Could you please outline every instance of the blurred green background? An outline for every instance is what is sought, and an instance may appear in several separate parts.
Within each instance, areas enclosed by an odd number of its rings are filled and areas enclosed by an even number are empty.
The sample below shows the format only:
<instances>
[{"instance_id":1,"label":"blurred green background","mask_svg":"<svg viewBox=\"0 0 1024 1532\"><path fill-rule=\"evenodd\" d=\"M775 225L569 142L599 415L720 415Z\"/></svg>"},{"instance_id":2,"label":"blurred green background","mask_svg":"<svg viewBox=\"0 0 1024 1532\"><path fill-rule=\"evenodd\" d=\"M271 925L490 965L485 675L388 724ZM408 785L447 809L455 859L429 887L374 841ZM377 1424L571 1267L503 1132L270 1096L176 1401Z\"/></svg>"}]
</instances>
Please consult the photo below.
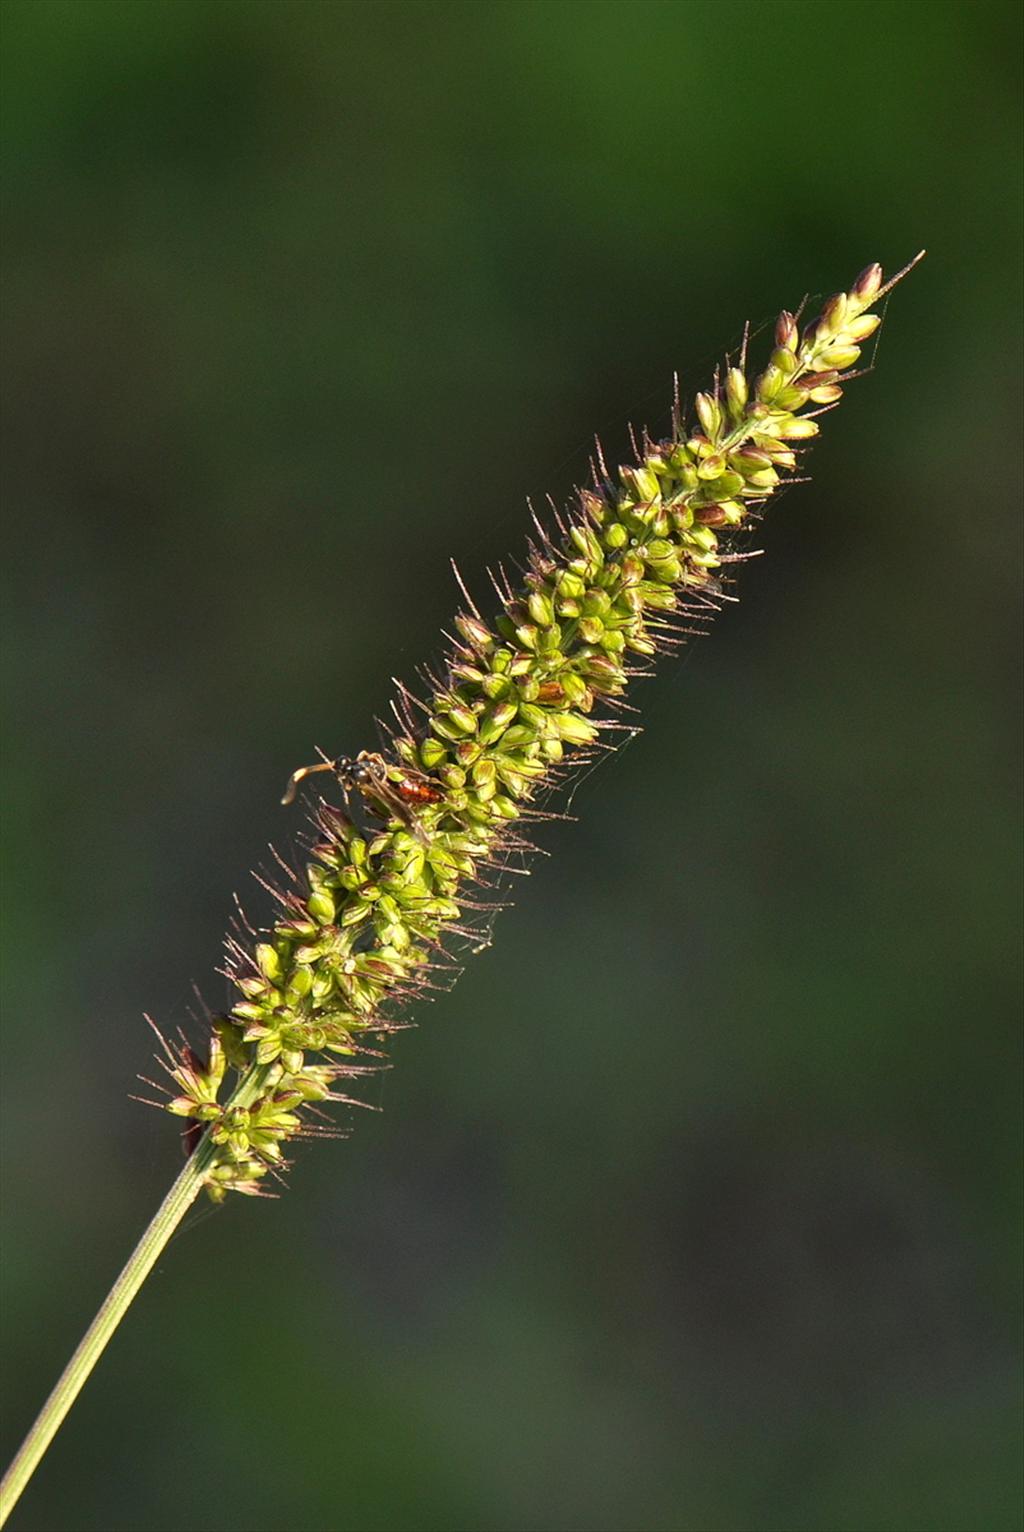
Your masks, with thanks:
<instances>
[{"instance_id":1,"label":"blurred green background","mask_svg":"<svg viewBox=\"0 0 1024 1532\"><path fill-rule=\"evenodd\" d=\"M276 802L295 763L372 744L394 673L411 679L456 605L450 555L482 593L485 566L523 547L526 496L563 498L585 474L591 432L621 460L627 419L664 427L674 367L692 393L743 326L928 246L929 258L893 299L875 375L853 387L813 453L814 482L785 495L713 636L642 689L647 733L584 784L487 952L395 1047L396 1066L351 1142L305 1148L285 1200L195 1218L162 1261L10 1524L24 1532L427 1532L736 1532L803 1529L989 1532L1018 1525L1018 505L1019 7L1016 3L367 3L6 0L6 602L5 1457L17 1442L180 1162L176 1124L125 1099L152 1049L142 1010L171 1028L187 1015L194 979L214 1006L227 998L215 971L232 892L298 825Z\"/></svg>"}]
</instances>

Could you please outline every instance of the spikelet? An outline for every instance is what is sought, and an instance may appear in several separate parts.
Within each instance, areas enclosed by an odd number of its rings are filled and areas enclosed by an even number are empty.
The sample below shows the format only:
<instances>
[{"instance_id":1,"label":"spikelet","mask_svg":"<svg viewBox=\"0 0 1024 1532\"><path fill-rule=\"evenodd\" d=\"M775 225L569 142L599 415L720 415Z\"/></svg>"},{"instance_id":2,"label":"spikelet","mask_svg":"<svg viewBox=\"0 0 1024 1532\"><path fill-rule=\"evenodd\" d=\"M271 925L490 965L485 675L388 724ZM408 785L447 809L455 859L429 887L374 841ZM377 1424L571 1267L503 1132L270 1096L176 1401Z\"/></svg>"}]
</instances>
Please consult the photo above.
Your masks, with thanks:
<instances>
[{"instance_id":1,"label":"spikelet","mask_svg":"<svg viewBox=\"0 0 1024 1532\"><path fill-rule=\"evenodd\" d=\"M494 913L486 895L501 870L530 850L529 825L546 816L539 804L564 771L611 749L629 679L651 667L657 654L701 630L720 607L733 535L759 517L765 503L799 467L801 449L818 433L818 417L838 402L880 317L870 311L910 267L886 284L875 263L803 328L788 310L778 316L770 358L761 373L748 378L745 353L694 400L695 422L687 429L677 406L669 439L642 443L634 463L610 475L599 449L592 480L548 531L539 524L518 589L502 575L495 583L501 608L488 620L467 596L442 673L419 699L400 684L391 708L397 723L382 755L372 755L372 786L350 814L320 802L308 865L274 890L279 916L262 941L242 925L227 939L228 972L239 996L230 1014L212 1018L205 1061L186 1044L164 1048L162 1066L173 1082L167 1110L190 1121L189 1143L209 1134L208 1193L221 1201L229 1190L259 1195L267 1174L284 1168L287 1141L328 1132L316 1120L321 1103L354 1101L336 1086L382 1066L385 1041L416 994L452 979L451 939L484 941L472 919Z\"/></svg>"}]
</instances>

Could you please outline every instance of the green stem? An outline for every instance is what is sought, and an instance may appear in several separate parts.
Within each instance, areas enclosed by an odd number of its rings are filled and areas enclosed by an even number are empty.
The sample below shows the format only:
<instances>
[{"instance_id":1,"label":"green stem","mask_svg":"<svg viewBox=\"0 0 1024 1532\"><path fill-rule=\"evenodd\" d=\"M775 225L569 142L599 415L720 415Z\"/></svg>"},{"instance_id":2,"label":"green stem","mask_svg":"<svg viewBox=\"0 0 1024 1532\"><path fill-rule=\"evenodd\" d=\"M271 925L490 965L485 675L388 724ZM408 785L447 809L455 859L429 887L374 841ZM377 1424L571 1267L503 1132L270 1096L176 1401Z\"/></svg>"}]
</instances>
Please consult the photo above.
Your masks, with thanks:
<instances>
[{"instance_id":1,"label":"green stem","mask_svg":"<svg viewBox=\"0 0 1024 1532\"><path fill-rule=\"evenodd\" d=\"M204 1137L178 1176L81 1341L0 1484L0 1524L2 1528L65 1417L129 1307L183 1217L202 1188L217 1149Z\"/></svg>"}]
</instances>

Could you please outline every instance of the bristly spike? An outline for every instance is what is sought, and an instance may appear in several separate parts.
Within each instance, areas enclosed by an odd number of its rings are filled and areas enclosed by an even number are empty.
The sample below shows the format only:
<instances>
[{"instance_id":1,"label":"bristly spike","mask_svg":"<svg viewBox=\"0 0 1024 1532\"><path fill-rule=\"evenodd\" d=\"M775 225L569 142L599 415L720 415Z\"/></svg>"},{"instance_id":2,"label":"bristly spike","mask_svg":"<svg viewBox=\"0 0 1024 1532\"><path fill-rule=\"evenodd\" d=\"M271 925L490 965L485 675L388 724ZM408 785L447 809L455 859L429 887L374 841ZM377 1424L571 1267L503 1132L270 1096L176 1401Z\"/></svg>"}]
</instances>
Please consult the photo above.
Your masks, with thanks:
<instances>
[{"instance_id":1,"label":"bristly spike","mask_svg":"<svg viewBox=\"0 0 1024 1532\"><path fill-rule=\"evenodd\" d=\"M463 602L443 665L418 668L423 697L397 679L380 727L382 749L320 760L293 773L288 796L311 773L329 773L342 792L344 808L320 799L308 813L304 868L296 869L273 850L272 876L254 874L279 908L267 930L252 926L240 905L225 942L223 968L236 994L229 1015L211 1015L199 995L198 1012L208 1035L202 1051L166 1040L157 1027L160 1071L172 1080L168 1110L188 1121L188 1143L204 1135L209 1195L269 1196L264 1182L288 1169L284 1149L292 1139L336 1136L321 1105L367 1105L335 1087L341 1079L361 1080L383 1066L389 1037L410 1025L400 1008L446 991L462 969L450 945L483 949L512 878L529 876L535 826L567 817L577 786L600 760L639 734L635 707L626 694L634 678L649 673L659 655L702 633L733 595L728 571L758 555L737 540L758 523L767 500L800 479L799 454L852 380L864 372L859 344L878 332L878 306L921 256L886 282L877 263L869 266L813 320L783 308L762 373L748 374L751 329L745 323L736 366L716 367L710 389L697 393L690 422L673 374L671 439L628 428L636 462L610 474L601 442L595 436L589 487L541 517L528 501L531 535L523 564L503 562L487 572L500 610L485 618L454 559L451 567ZM551 793L569 784L568 804L552 808Z\"/></svg>"}]
</instances>

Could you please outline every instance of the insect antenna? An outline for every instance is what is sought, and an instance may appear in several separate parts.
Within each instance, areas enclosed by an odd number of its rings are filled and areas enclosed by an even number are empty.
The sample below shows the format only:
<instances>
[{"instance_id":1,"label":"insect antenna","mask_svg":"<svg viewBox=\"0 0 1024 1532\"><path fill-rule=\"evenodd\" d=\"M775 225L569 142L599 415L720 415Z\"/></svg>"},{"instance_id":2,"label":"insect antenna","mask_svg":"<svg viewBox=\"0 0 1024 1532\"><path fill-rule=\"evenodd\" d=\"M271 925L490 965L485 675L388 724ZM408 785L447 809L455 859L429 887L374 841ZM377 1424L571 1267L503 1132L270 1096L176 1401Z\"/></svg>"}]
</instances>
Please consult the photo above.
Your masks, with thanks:
<instances>
[{"instance_id":1,"label":"insect antenna","mask_svg":"<svg viewBox=\"0 0 1024 1532\"><path fill-rule=\"evenodd\" d=\"M281 799L281 804L285 806L290 805L294 800L300 783L309 776L317 773L336 770L337 762L324 758L321 762L297 768L289 777L285 792Z\"/></svg>"}]
</instances>

